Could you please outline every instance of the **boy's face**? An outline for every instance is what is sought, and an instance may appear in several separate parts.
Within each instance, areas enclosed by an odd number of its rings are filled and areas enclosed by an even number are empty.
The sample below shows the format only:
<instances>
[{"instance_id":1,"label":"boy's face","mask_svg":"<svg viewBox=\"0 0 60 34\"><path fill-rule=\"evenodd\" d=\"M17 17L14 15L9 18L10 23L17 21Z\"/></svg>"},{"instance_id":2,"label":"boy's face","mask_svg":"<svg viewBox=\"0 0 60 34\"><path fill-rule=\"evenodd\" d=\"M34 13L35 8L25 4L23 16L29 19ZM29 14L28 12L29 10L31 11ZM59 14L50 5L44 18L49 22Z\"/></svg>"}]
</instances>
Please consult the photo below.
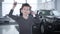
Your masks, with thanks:
<instances>
[{"instance_id":1,"label":"boy's face","mask_svg":"<svg viewBox=\"0 0 60 34\"><path fill-rule=\"evenodd\" d=\"M21 11L23 14L24 15L29 15L30 13L30 7L28 6L24 6Z\"/></svg>"}]
</instances>

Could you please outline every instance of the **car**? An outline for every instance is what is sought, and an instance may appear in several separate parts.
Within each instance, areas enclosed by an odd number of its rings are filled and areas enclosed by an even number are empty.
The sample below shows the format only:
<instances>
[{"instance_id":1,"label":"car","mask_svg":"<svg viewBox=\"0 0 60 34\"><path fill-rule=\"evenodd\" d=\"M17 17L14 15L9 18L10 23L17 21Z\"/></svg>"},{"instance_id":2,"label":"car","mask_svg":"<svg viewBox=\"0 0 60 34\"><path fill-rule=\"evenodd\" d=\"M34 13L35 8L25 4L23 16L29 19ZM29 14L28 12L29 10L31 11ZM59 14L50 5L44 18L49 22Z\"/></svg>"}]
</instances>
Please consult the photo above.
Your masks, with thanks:
<instances>
[{"instance_id":1,"label":"car","mask_svg":"<svg viewBox=\"0 0 60 34\"><path fill-rule=\"evenodd\" d=\"M56 32L60 32L60 12L53 10L40 10L38 16L39 14L39 18L43 20L42 21L40 24L40 31L42 34L45 33L51 32L49 33Z\"/></svg>"}]
</instances>

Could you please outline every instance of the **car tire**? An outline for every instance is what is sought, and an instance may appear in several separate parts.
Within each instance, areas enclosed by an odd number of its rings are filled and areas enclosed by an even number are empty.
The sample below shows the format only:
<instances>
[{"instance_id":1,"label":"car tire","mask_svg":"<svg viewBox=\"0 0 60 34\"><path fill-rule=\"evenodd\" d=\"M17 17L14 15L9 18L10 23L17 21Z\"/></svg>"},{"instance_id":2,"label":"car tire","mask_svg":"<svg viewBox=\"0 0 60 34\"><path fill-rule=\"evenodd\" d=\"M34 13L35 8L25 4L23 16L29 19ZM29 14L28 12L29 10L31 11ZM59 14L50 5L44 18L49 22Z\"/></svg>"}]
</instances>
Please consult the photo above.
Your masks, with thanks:
<instances>
[{"instance_id":1,"label":"car tire","mask_svg":"<svg viewBox=\"0 0 60 34\"><path fill-rule=\"evenodd\" d=\"M44 25L42 24L40 28L41 30L41 34L43 34L45 30L44 29Z\"/></svg>"}]
</instances>

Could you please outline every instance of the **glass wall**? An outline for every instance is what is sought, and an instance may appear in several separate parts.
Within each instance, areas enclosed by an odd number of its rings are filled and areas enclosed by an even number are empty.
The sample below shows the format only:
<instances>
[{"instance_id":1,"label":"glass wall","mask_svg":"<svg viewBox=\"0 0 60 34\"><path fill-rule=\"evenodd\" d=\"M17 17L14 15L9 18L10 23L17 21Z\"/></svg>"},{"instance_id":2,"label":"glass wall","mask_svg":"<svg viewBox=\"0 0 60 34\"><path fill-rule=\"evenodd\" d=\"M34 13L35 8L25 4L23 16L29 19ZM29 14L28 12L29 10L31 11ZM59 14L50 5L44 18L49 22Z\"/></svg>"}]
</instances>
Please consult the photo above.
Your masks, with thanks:
<instances>
[{"instance_id":1,"label":"glass wall","mask_svg":"<svg viewBox=\"0 0 60 34\"><path fill-rule=\"evenodd\" d=\"M15 9L14 10L13 15L19 15L19 10L20 12L19 8L20 9L22 4L25 3L29 3L31 6L33 11L35 11L37 8L37 0L4 0L4 2L2 2L2 16L3 16L7 15L10 11L13 5L14 1L18 2L17 3L17 5ZM33 3L33 1L34 1L34 2Z\"/></svg>"}]
</instances>

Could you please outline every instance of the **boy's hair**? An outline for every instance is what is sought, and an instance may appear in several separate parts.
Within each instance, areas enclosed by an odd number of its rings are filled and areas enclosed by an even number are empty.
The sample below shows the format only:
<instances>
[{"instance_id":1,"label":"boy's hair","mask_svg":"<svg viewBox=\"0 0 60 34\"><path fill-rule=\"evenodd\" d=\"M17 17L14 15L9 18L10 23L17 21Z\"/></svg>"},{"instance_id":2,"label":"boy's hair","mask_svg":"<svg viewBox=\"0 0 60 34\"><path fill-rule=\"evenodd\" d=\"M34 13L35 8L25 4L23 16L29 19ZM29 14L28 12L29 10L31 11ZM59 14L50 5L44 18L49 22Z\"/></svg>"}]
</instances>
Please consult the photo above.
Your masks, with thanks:
<instances>
[{"instance_id":1,"label":"boy's hair","mask_svg":"<svg viewBox=\"0 0 60 34\"><path fill-rule=\"evenodd\" d=\"M25 6L27 6L31 8L31 7L28 3L24 3L24 5L23 3L21 9Z\"/></svg>"}]
</instances>

